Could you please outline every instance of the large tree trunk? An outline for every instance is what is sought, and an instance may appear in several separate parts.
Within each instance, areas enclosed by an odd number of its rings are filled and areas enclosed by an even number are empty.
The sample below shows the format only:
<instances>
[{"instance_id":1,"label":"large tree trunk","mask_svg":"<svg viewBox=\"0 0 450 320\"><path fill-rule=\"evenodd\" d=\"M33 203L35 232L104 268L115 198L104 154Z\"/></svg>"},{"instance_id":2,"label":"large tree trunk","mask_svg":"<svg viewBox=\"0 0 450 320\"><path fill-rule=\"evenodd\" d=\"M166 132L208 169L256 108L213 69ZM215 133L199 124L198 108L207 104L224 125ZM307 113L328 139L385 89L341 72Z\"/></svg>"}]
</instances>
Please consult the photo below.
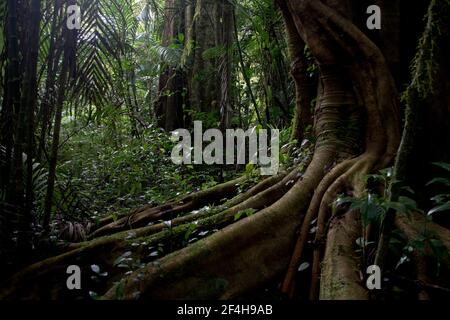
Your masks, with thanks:
<instances>
[{"instance_id":1,"label":"large tree trunk","mask_svg":"<svg viewBox=\"0 0 450 320\"><path fill-rule=\"evenodd\" d=\"M157 117L159 126L168 131L174 130L183 126L184 122L183 113L183 106L186 101L183 93L186 87L186 82L184 74L179 66L168 65L162 66L159 82L158 99L155 105L155 116ZM171 45L180 44L178 35L185 33L184 6L184 0L166 0L165 5L164 24L163 28L162 41L161 46L168 47Z\"/></svg>"},{"instance_id":2,"label":"large tree trunk","mask_svg":"<svg viewBox=\"0 0 450 320\"><path fill-rule=\"evenodd\" d=\"M231 81L232 77L231 56L231 47L233 36L232 28L233 16L233 7L228 1L206 0L200 0L191 2L166 0L166 14L162 42L162 46L167 47L174 44L184 47L182 56L178 66L163 66L159 84L159 98L155 107L155 112L161 127L169 131L185 126L190 126L191 115L211 113L227 127L231 121Z\"/></svg>"},{"instance_id":3,"label":"large tree trunk","mask_svg":"<svg viewBox=\"0 0 450 320\"><path fill-rule=\"evenodd\" d=\"M25 224L30 225L32 219L31 214L34 199L33 190L33 164L35 153L34 133L35 131L35 113L37 108L38 88L37 72L38 64L41 14L41 0L32 0L30 7L30 20L28 26L32 31L28 36L26 58L26 63L24 75L22 104L26 107L26 122L27 126L26 135L26 146L27 162L26 175L27 179L26 184L26 206L27 218Z\"/></svg>"},{"instance_id":4,"label":"large tree trunk","mask_svg":"<svg viewBox=\"0 0 450 320\"><path fill-rule=\"evenodd\" d=\"M27 215L25 211L24 201L23 166L22 156L24 139L23 133L25 129L23 106L21 102L21 69L18 22L22 6L14 1L6 1L7 12L4 29L5 35L5 51L7 59L6 64L4 82L4 88L5 94L2 102L1 117L1 138L0 145L5 149L1 151L0 160L1 164L0 181L0 192L2 195L2 202L0 228L8 233L5 238L0 249L1 258L6 257L13 244L11 240L12 236L11 230L19 230L22 228L28 229L24 223L24 219ZM27 232L18 233L18 244L21 248L26 249L26 236ZM7 263L1 263L0 268L6 267ZM18 259L23 260L23 255ZM20 264L24 261L16 261Z\"/></svg>"}]
</instances>

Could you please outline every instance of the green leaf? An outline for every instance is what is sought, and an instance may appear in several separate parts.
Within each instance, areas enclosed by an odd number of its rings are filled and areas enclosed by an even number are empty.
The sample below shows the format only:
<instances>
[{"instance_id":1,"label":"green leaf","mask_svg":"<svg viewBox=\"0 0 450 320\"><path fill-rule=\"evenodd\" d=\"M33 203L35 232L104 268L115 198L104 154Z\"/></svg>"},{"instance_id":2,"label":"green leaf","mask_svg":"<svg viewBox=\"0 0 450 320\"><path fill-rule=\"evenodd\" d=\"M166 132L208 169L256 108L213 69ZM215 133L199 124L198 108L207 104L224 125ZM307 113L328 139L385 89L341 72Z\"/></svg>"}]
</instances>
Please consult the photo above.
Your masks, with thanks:
<instances>
[{"instance_id":1,"label":"green leaf","mask_svg":"<svg viewBox=\"0 0 450 320\"><path fill-rule=\"evenodd\" d=\"M253 214L257 212L257 210L250 208L245 210L244 211L244 212L248 218L249 217L253 215Z\"/></svg>"},{"instance_id":2,"label":"green leaf","mask_svg":"<svg viewBox=\"0 0 450 320\"><path fill-rule=\"evenodd\" d=\"M406 208L404 204L399 202L392 202L388 201L383 205L387 208L385 209L391 209L399 213L406 213Z\"/></svg>"},{"instance_id":3,"label":"green leaf","mask_svg":"<svg viewBox=\"0 0 450 320\"><path fill-rule=\"evenodd\" d=\"M340 196L335 200L334 205L336 207L338 207L342 205L348 204L352 204L358 201L357 200L357 199L349 197L342 197Z\"/></svg>"},{"instance_id":4,"label":"green leaf","mask_svg":"<svg viewBox=\"0 0 450 320\"><path fill-rule=\"evenodd\" d=\"M410 261L410 258L408 256L404 255L400 258L400 259L395 268L396 270L402 265Z\"/></svg>"},{"instance_id":5,"label":"green leaf","mask_svg":"<svg viewBox=\"0 0 450 320\"><path fill-rule=\"evenodd\" d=\"M242 210L240 213L239 211L236 215L235 213L234 220L234 221L238 221L242 216L243 214Z\"/></svg>"},{"instance_id":6,"label":"green leaf","mask_svg":"<svg viewBox=\"0 0 450 320\"><path fill-rule=\"evenodd\" d=\"M438 259L446 258L448 256L448 252L447 249L441 240L437 239L431 239L430 242L431 250L432 248L433 252Z\"/></svg>"},{"instance_id":7,"label":"green leaf","mask_svg":"<svg viewBox=\"0 0 450 320\"><path fill-rule=\"evenodd\" d=\"M252 163L248 163L246 166L246 175L249 176L251 175L255 167L256 166Z\"/></svg>"},{"instance_id":8,"label":"green leaf","mask_svg":"<svg viewBox=\"0 0 450 320\"><path fill-rule=\"evenodd\" d=\"M125 287L123 282L122 281L118 283L115 292L117 301L118 300L122 300L124 297L124 291Z\"/></svg>"},{"instance_id":9,"label":"green leaf","mask_svg":"<svg viewBox=\"0 0 450 320\"><path fill-rule=\"evenodd\" d=\"M426 185L428 186L433 184L440 183L445 184L445 185L450 187L450 181L449 179L441 178L436 178L432 180Z\"/></svg>"},{"instance_id":10,"label":"green leaf","mask_svg":"<svg viewBox=\"0 0 450 320\"><path fill-rule=\"evenodd\" d=\"M214 47L204 50L204 51L202 54L203 59L207 60L212 59L218 58L222 56L226 51L226 49L223 45Z\"/></svg>"},{"instance_id":11,"label":"green leaf","mask_svg":"<svg viewBox=\"0 0 450 320\"><path fill-rule=\"evenodd\" d=\"M197 229L197 225L195 224L190 224L187 231L186 232L185 236L185 240L188 241L193 232Z\"/></svg>"},{"instance_id":12,"label":"green leaf","mask_svg":"<svg viewBox=\"0 0 450 320\"><path fill-rule=\"evenodd\" d=\"M420 252L424 252L426 245L425 240L421 239L413 241L409 244L411 244L411 246Z\"/></svg>"},{"instance_id":13,"label":"green leaf","mask_svg":"<svg viewBox=\"0 0 450 320\"><path fill-rule=\"evenodd\" d=\"M436 207L432 209L428 212L428 216L430 216L436 213L445 211L450 210L450 202L448 202L440 206Z\"/></svg>"},{"instance_id":14,"label":"green leaf","mask_svg":"<svg viewBox=\"0 0 450 320\"><path fill-rule=\"evenodd\" d=\"M259 134L260 130L264 129L262 128L264 127L260 124L259 123L256 127L256 133Z\"/></svg>"},{"instance_id":15,"label":"green leaf","mask_svg":"<svg viewBox=\"0 0 450 320\"><path fill-rule=\"evenodd\" d=\"M404 186L400 189L403 190L404 190L408 192L413 195L415 194L414 190L410 187L406 186Z\"/></svg>"},{"instance_id":16,"label":"green leaf","mask_svg":"<svg viewBox=\"0 0 450 320\"><path fill-rule=\"evenodd\" d=\"M236 221L240 219L245 215L247 217L249 217L253 215L257 210L250 208L248 209L242 210L237 213L234 217L235 221Z\"/></svg>"},{"instance_id":17,"label":"green leaf","mask_svg":"<svg viewBox=\"0 0 450 320\"><path fill-rule=\"evenodd\" d=\"M375 242L371 242L365 239L363 238L365 237L361 237L357 239L356 242L357 245L362 248L366 247L370 245L375 244Z\"/></svg>"},{"instance_id":18,"label":"green leaf","mask_svg":"<svg viewBox=\"0 0 450 320\"><path fill-rule=\"evenodd\" d=\"M361 215L364 225L367 225L376 220L379 216L382 213L380 209L382 209L381 207L377 206L376 202L376 198L374 195L368 194L367 199L367 200L362 203L361 210Z\"/></svg>"},{"instance_id":19,"label":"green leaf","mask_svg":"<svg viewBox=\"0 0 450 320\"><path fill-rule=\"evenodd\" d=\"M94 300L99 300L100 296L95 292L91 291L89 291L89 296Z\"/></svg>"},{"instance_id":20,"label":"green leaf","mask_svg":"<svg viewBox=\"0 0 450 320\"><path fill-rule=\"evenodd\" d=\"M384 182L386 181L386 177L382 175L368 175L364 177L364 182L366 182L366 183L371 179L378 182Z\"/></svg>"},{"instance_id":21,"label":"green leaf","mask_svg":"<svg viewBox=\"0 0 450 320\"><path fill-rule=\"evenodd\" d=\"M436 166L437 166L445 170L450 172L450 164L448 163L440 162L436 162L432 164Z\"/></svg>"},{"instance_id":22,"label":"green leaf","mask_svg":"<svg viewBox=\"0 0 450 320\"><path fill-rule=\"evenodd\" d=\"M391 167L386 169L380 170L380 172L383 176L388 178L392 177L393 172L393 168Z\"/></svg>"},{"instance_id":23,"label":"green leaf","mask_svg":"<svg viewBox=\"0 0 450 320\"><path fill-rule=\"evenodd\" d=\"M441 204L445 202L450 199L450 194L441 194L433 197L430 199L436 204Z\"/></svg>"},{"instance_id":24,"label":"green leaf","mask_svg":"<svg viewBox=\"0 0 450 320\"><path fill-rule=\"evenodd\" d=\"M128 258L132 255L132 252L130 251L128 251L126 252L116 259L113 264L114 266L118 266Z\"/></svg>"},{"instance_id":25,"label":"green leaf","mask_svg":"<svg viewBox=\"0 0 450 320\"><path fill-rule=\"evenodd\" d=\"M405 212L403 213L409 213L413 211L417 211L418 209L417 202L414 200L408 197L404 196L400 196L398 202L404 205L405 209Z\"/></svg>"}]
</instances>

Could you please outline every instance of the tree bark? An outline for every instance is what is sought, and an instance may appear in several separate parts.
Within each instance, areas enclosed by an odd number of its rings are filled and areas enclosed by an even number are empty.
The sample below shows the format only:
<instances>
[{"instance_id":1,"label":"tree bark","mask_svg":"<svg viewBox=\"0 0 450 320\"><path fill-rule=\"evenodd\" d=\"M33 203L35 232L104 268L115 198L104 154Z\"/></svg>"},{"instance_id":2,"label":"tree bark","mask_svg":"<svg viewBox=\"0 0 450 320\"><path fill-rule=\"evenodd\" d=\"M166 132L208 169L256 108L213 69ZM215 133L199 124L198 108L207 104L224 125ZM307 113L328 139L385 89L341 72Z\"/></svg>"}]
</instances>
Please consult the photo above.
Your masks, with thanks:
<instances>
[{"instance_id":1,"label":"tree bark","mask_svg":"<svg viewBox=\"0 0 450 320\"><path fill-rule=\"evenodd\" d=\"M184 95L185 84L185 76L180 68L176 66L163 65L159 82L159 97L155 106L155 116L157 117L159 126L167 131L171 131L183 127L184 122L183 111L183 107L186 103ZM166 0L165 5L165 13L162 40L162 46L168 47L172 44L177 44L178 34L185 34L184 11L184 0Z\"/></svg>"}]
</instances>

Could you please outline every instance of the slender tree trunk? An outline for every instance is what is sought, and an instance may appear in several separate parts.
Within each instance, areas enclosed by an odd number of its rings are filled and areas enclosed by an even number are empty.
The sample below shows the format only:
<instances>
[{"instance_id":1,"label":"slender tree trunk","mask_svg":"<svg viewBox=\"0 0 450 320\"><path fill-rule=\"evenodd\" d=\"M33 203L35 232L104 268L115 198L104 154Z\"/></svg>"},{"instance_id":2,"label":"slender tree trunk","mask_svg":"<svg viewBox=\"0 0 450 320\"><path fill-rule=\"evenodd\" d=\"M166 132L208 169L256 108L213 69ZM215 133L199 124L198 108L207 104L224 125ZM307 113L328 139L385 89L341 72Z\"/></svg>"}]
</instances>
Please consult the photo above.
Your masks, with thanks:
<instances>
[{"instance_id":1,"label":"slender tree trunk","mask_svg":"<svg viewBox=\"0 0 450 320\"><path fill-rule=\"evenodd\" d=\"M236 13L233 14L233 18L235 41L236 41L239 58L239 63L243 77L247 87L248 93L252 102L259 124L262 124L262 118L259 111L258 106L255 95L254 95L250 80L247 73L246 68L243 57L242 49L240 43L237 24L236 17Z\"/></svg>"},{"instance_id":2,"label":"slender tree trunk","mask_svg":"<svg viewBox=\"0 0 450 320\"><path fill-rule=\"evenodd\" d=\"M1 143L5 149L1 154L2 162L1 174L2 208L0 208L2 231L6 233L3 239L6 243L2 243L2 250L16 254L19 248L25 248L26 242L25 232L20 232L17 236L17 245L12 240L14 230L21 230L26 226L22 225L25 216L23 178L22 146L21 135L17 132L24 126L20 122L21 92L20 54L18 36L18 12L19 8L16 1L7 1L7 12L5 28L6 58L4 97L1 113L2 127ZM15 262L21 265L24 263L24 255L18 255ZM1 257L5 262L2 261L1 268L10 268L6 265L6 258L13 260L15 258L7 257Z\"/></svg>"},{"instance_id":3,"label":"slender tree trunk","mask_svg":"<svg viewBox=\"0 0 450 320\"><path fill-rule=\"evenodd\" d=\"M9 131L11 135L9 139L13 147L13 167L14 179L10 181L9 194L11 198L11 203L15 205L19 208L23 208L23 186L22 153L22 146L24 125L22 121L21 104L21 93L20 56L18 38L19 36L17 28L18 22L18 5L16 1L7 1L8 6L7 29L7 37L8 67L8 74L7 97L6 108L12 116L10 120L12 125Z\"/></svg>"},{"instance_id":4,"label":"slender tree trunk","mask_svg":"<svg viewBox=\"0 0 450 320\"><path fill-rule=\"evenodd\" d=\"M65 30L64 51L62 65L59 79L55 110L55 118L53 130L52 148L49 163L49 172L47 182L47 191L45 199L43 224L44 228L48 231L51 218L53 203L53 199L56 180L56 172L60 139L60 135L63 111L66 95L66 87L68 80L70 65L70 61L73 49L73 31Z\"/></svg>"}]
</instances>

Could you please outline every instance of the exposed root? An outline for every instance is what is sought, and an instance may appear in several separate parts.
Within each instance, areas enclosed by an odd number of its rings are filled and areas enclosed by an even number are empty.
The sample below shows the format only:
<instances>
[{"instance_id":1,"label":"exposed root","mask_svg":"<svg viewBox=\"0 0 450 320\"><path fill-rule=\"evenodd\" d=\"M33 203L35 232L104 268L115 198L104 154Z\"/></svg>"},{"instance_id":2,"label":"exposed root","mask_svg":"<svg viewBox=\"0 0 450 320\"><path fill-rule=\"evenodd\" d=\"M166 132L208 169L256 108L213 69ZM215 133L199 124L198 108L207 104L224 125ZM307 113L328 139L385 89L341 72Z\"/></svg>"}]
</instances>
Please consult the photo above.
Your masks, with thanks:
<instances>
[{"instance_id":1,"label":"exposed root","mask_svg":"<svg viewBox=\"0 0 450 320\"><path fill-rule=\"evenodd\" d=\"M436 239L440 240L449 253L450 251L450 232L445 228L427 219L426 217L419 213L415 213L409 216L400 214L396 215L395 225L404 232L408 239L412 241L421 236L431 236ZM397 277L397 279L410 285L412 284L416 285L419 291L418 296L419 300L429 300L432 292L450 293L450 289L431 284L432 281L429 276L427 268L427 259L431 257L435 258L435 254L429 244L426 244L424 250L415 250L413 253L413 259L416 269L416 280L412 280L402 277ZM450 258L447 254L447 256L440 257L441 273L448 275L450 271Z\"/></svg>"},{"instance_id":2,"label":"exposed root","mask_svg":"<svg viewBox=\"0 0 450 320\"><path fill-rule=\"evenodd\" d=\"M408 217L404 215L397 215L395 223L398 228L403 231L408 238L412 240L416 239L425 233L432 234L435 238L440 240L447 250L450 251L450 234L449 230L433 222L428 220L422 214L416 213ZM441 262L442 266L450 270L450 257L448 256L443 258ZM429 247L425 249L424 256L434 256L434 254Z\"/></svg>"},{"instance_id":3,"label":"exposed root","mask_svg":"<svg viewBox=\"0 0 450 320\"><path fill-rule=\"evenodd\" d=\"M162 244L179 243L183 242L185 235L195 225L196 230L205 230L220 229L234 222L236 213L246 209L254 209L258 211L272 204L289 191L301 175L298 169L294 169L289 174L285 172L275 177L268 178L245 193L237 196L221 206L200 212L173 219L170 225L162 223L132 230L124 231L108 236L103 237L83 243L71 244L66 247L64 253L33 265L16 274L3 286L10 289L0 292L0 298L10 299L15 297L30 298L39 296L43 298L63 297L69 294L64 286L65 268L72 264L79 265L87 273L91 264L97 264L101 266L103 271L107 271L109 276L107 282L102 287L104 291L111 286L113 282L122 277L124 271L114 266L113 262L126 251L133 252L128 258L145 262L149 253L146 248L152 247L156 248ZM40 274L39 278L34 282L42 285L29 288L30 292L21 292L15 289L27 287L19 284L34 274ZM56 284L51 290L45 284L46 282ZM235 204L230 209L226 207ZM57 285L58 280L61 284Z\"/></svg>"},{"instance_id":4,"label":"exposed root","mask_svg":"<svg viewBox=\"0 0 450 320\"><path fill-rule=\"evenodd\" d=\"M151 208L144 207L116 221L111 217L102 221L99 228L92 232L89 238L91 239L129 229L133 229L142 227L154 221L165 219L171 219L176 216L199 208L203 206L216 204L225 198L235 195L239 191L239 186L247 180L246 175L233 180L216 186L207 190L191 194L179 199L174 200L159 207Z\"/></svg>"},{"instance_id":5,"label":"exposed root","mask_svg":"<svg viewBox=\"0 0 450 320\"><path fill-rule=\"evenodd\" d=\"M327 238L327 244L323 261L320 291L320 299L325 300L368 300L368 291L362 286L359 268L359 258L356 254L354 248L355 242L360 235L359 233L360 227L359 214L351 211L343 215L339 216L335 216L331 222Z\"/></svg>"},{"instance_id":6,"label":"exposed root","mask_svg":"<svg viewBox=\"0 0 450 320\"><path fill-rule=\"evenodd\" d=\"M336 178L343 174L355 161L355 159L345 161L334 168L321 182L315 192L312 200L301 227L300 232L287 272L287 274L282 284L281 291L291 297L293 296L295 289L295 282L294 280L297 273L297 270L301 262L303 251L307 241L311 224L317 215L320 202L324 194L332 183L334 182Z\"/></svg>"},{"instance_id":7,"label":"exposed root","mask_svg":"<svg viewBox=\"0 0 450 320\"><path fill-rule=\"evenodd\" d=\"M231 198L237 191L242 184L246 182L247 178L243 176L234 180L217 186L210 189L186 196L179 200L174 200L170 203L165 205L153 208L142 208L116 221L110 221L111 217L107 218L108 223L103 222L101 227L100 227L89 235L89 239L94 239L99 237L116 233L125 230L139 229L146 225L156 221L165 219L173 221L177 225L193 221L199 218L196 214L190 214L183 216L184 213L199 209L205 205L212 205L227 198ZM289 180L296 181L298 172L294 173L292 170L282 172L277 175L265 179L247 191L236 196L221 206L223 208L229 208L235 206L264 191L276 185L281 181L285 181L289 172ZM166 226L161 223L146 229L152 232L159 232Z\"/></svg>"},{"instance_id":8,"label":"exposed root","mask_svg":"<svg viewBox=\"0 0 450 320\"><path fill-rule=\"evenodd\" d=\"M220 206L206 210L199 211L170 220L165 223L152 224L148 226L132 230L122 231L109 236L99 237L106 241L116 242L119 239L134 239L148 237L162 232L168 228L169 222L171 233L161 240L164 240L176 233L186 231L184 225L194 223L199 226L211 228L218 228L233 222L234 215L240 211L248 209L260 210L278 200L298 180L301 175L298 169L294 169L288 174L284 172L276 176L266 179L245 193L239 195ZM71 243L60 247L61 254L87 246L86 243Z\"/></svg>"},{"instance_id":9,"label":"exposed root","mask_svg":"<svg viewBox=\"0 0 450 320\"><path fill-rule=\"evenodd\" d=\"M310 223L317 216L318 222L313 261L311 298L317 297L320 271L321 249L326 233L326 224L331 204L339 193L346 191L358 196L364 192L363 176L383 168L392 162L399 143L398 100L394 82L382 53L361 31L339 13L339 6L333 4L333 9L321 1L303 1L287 1L294 21L300 34L310 47L320 66L324 89L319 110L355 105L366 111L367 127L365 134L365 153L350 163L345 162L331 173L329 181L326 177L316 192L304 222L288 273L283 284L283 291L291 296L294 292L294 282L297 270L302 258L302 253L307 240ZM332 296L337 298L350 297L353 289L355 298L362 297L362 291L353 284L357 280L352 273L341 273L335 269L336 265L345 264L351 269L355 269L358 265L351 252L353 245L352 239L357 236L361 229L355 224L355 233L350 236L341 233L351 231L340 227L338 223L334 223L328 234L328 240L333 239L332 243L328 242L324 261L331 252L338 253L334 250L337 238L348 252L349 258L340 262L328 261L327 269L322 272L323 286L329 287L335 284L335 277L344 283L345 290L335 290ZM347 87L338 84L338 79L343 73L347 73L352 84L352 93ZM335 75L337 69L332 66L348 64L348 67L341 69L339 76ZM325 34L324 38L313 37L317 33ZM331 113L328 118L333 119ZM330 97L336 97L329 101Z\"/></svg>"},{"instance_id":10,"label":"exposed root","mask_svg":"<svg viewBox=\"0 0 450 320\"><path fill-rule=\"evenodd\" d=\"M302 257L305 246L307 242L312 221L317 217L317 229L314 244L312 271L312 277L310 293L310 298L315 299L318 297L320 272L320 266L323 248L325 247L326 229L326 225L331 208L331 205L336 198L338 194L344 192L347 187L356 192L361 193L363 188L361 182L363 181L362 177L370 172L370 168L375 164L372 156L368 155L362 155L360 157L345 161L333 169L323 180L315 192L314 196L302 225L300 232L287 274L282 285L282 291L292 298L295 293L295 279L298 268L302 261Z\"/></svg>"},{"instance_id":11,"label":"exposed root","mask_svg":"<svg viewBox=\"0 0 450 320\"><path fill-rule=\"evenodd\" d=\"M430 282L427 273L426 259L425 258L421 253L415 251L414 256L414 260L416 267L416 278L419 283L428 283ZM418 300L425 301L430 300L430 298L429 294L424 288L420 288L420 292L418 294Z\"/></svg>"},{"instance_id":12,"label":"exposed root","mask_svg":"<svg viewBox=\"0 0 450 320\"><path fill-rule=\"evenodd\" d=\"M332 202L337 198L338 194L344 192L346 188L350 188L354 194L360 196L363 190L362 177L368 174L373 163L368 157L362 156L360 160L345 173L338 178L328 189L324 195L320 206L317 223L317 230L313 255L312 274L310 293L310 299L313 300L318 299L320 290L319 288L321 265L322 252L325 247L326 239L326 226L331 209Z\"/></svg>"},{"instance_id":13,"label":"exposed root","mask_svg":"<svg viewBox=\"0 0 450 320\"><path fill-rule=\"evenodd\" d=\"M288 262L288 254L292 248L292 239L298 223L286 223L286 221L299 221L299 215L308 204L313 191L325 174L324 168L330 165L334 160L335 151L326 149L317 151L311 164L302 179L293 186L289 192L271 206L252 216L231 225L219 232L186 248L165 257L159 261L157 265L149 265L126 278L120 284L108 291L104 299L115 299L117 287L123 288L125 299L130 299L138 293L142 296L153 299L178 299L182 298L195 299L234 298L247 291L258 287L282 273Z\"/></svg>"}]
</instances>

